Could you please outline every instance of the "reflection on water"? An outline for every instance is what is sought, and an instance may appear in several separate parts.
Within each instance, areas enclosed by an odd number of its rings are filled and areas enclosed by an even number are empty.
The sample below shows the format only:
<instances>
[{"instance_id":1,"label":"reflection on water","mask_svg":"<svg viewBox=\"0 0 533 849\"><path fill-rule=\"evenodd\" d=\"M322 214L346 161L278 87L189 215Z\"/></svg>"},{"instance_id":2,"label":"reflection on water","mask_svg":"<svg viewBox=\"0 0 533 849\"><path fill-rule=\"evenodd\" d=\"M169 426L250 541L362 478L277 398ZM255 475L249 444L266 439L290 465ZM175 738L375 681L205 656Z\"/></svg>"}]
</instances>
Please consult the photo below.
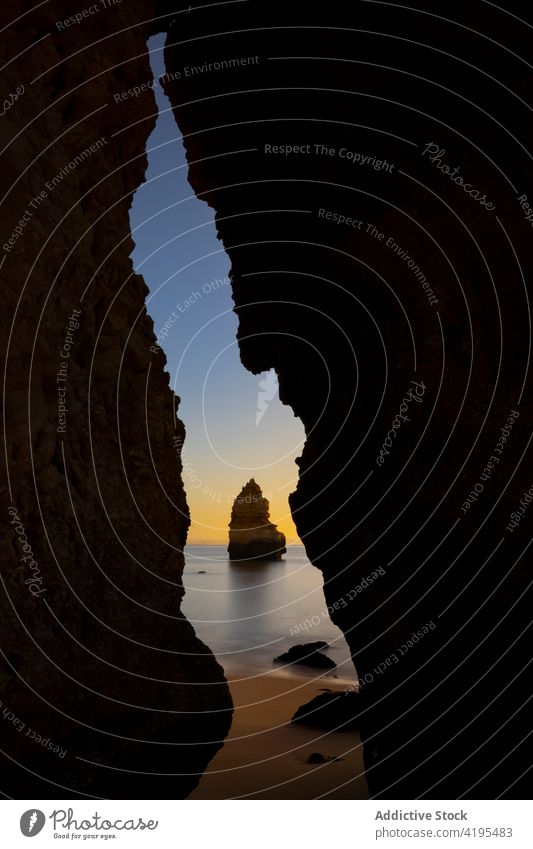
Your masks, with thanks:
<instances>
[{"instance_id":1,"label":"reflection on water","mask_svg":"<svg viewBox=\"0 0 533 849\"><path fill-rule=\"evenodd\" d=\"M257 561L230 563L224 546L204 545L188 545L185 550L186 563L183 578L186 591L182 606L183 612L193 626L199 638L211 648L228 675L255 675L272 670L272 660L292 645L319 640L326 640L332 646L326 652L337 665L336 675L341 679L355 680L355 672L343 634L329 619L323 593L321 572L309 563L303 546L288 546L284 561ZM319 671L301 666L291 668L291 672L314 678Z\"/></svg>"}]
</instances>

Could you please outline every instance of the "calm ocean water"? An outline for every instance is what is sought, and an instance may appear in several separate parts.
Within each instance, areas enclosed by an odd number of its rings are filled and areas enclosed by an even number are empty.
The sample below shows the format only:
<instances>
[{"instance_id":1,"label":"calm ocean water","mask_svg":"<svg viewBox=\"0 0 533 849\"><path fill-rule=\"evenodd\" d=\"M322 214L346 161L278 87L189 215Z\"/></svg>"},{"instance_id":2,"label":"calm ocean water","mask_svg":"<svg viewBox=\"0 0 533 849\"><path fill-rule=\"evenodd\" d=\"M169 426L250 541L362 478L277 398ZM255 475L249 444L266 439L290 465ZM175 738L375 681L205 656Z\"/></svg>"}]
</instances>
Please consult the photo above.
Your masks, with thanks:
<instances>
[{"instance_id":1,"label":"calm ocean water","mask_svg":"<svg viewBox=\"0 0 533 849\"><path fill-rule=\"evenodd\" d=\"M354 681L355 673L346 642L341 632L328 618L322 586L322 574L308 560L303 546L288 546L283 561L276 562L230 563L225 546L205 545L188 545L185 550L186 563L183 578L186 591L182 609L201 640L210 647L228 675L254 675L274 669L272 659L295 644L325 639L331 646L326 652L339 667L334 672L340 680ZM318 670L292 666L291 671L309 678L316 678ZM311 627L296 634L290 632L307 621Z\"/></svg>"}]
</instances>

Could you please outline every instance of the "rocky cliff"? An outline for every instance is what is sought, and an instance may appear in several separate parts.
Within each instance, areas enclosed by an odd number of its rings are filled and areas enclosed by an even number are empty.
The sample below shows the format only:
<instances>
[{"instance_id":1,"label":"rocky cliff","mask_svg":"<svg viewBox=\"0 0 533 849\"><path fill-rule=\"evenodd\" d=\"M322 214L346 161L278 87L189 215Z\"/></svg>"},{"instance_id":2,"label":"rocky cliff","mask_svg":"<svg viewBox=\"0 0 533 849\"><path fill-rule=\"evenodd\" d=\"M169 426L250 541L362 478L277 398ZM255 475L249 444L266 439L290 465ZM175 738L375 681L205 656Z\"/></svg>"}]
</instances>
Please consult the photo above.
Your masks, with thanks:
<instances>
[{"instance_id":1,"label":"rocky cliff","mask_svg":"<svg viewBox=\"0 0 533 849\"><path fill-rule=\"evenodd\" d=\"M171 4L51 2L34 6L16 0L3 9L2 171L2 344L6 362L2 580L2 791L15 797L186 795L227 731L231 707L222 671L178 612L187 511L180 473L181 426L145 305L146 284L131 271L128 208L146 167L145 143L156 118L145 45L149 33L167 28L168 90L185 140L194 190L216 210L219 235L230 255L242 364L256 374L275 367L282 399L301 418L308 433L291 510L309 555L322 572L331 616L347 636L361 681L360 715L369 787L374 797L524 796L531 766L531 599L529 558L531 377L529 373L532 185L528 141L528 34L518 0L504 5L440 0L400 7L385 3L223 2L177 12Z\"/></svg>"},{"instance_id":2,"label":"rocky cliff","mask_svg":"<svg viewBox=\"0 0 533 849\"><path fill-rule=\"evenodd\" d=\"M151 2L75 3L59 0L37 5L15 0L2 8L3 115L0 119L2 224L0 266L3 306L1 314L6 435L2 489L3 538L2 555L0 696L2 732L0 785L5 795L21 798L113 797L180 798L192 789L225 736L231 720L231 698L221 668L181 614L183 551L189 520L178 451L184 435L162 353L156 346L152 322L145 308L146 284L132 269L129 207L146 169L145 145L157 117L146 45L149 34L165 26Z\"/></svg>"},{"instance_id":3,"label":"rocky cliff","mask_svg":"<svg viewBox=\"0 0 533 849\"><path fill-rule=\"evenodd\" d=\"M285 537L269 519L269 502L263 495L260 487L253 478L243 486L241 491L234 501L229 528L229 539L228 552L231 560L253 560L257 559L280 560L285 552Z\"/></svg>"},{"instance_id":4,"label":"rocky cliff","mask_svg":"<svg viewBox=\"0 0 533 849\"><path fill-rule=\"evenodd\" d=\"M312 563L323 571L325 592L332 618L346 634L361 681L361 723L371 795L398 798L521 795L532 760L528 703L532 696L530 625L531 600L527 525L531 482L528 470L531 406L529 303L525 286L531 275L531 163L527 150L527 29L515 4L440 2L400 7L381 2L310 4L273 2L221 3L192 10L170 27L165 56L173 80L166 85L188 154L190 180L197 194L215 209L219 235L230 257L242 363L255 374L275 367L282 399L303 421L308 439L299 461L300 479L290 507Z\"/></svg>"}]
</instances>

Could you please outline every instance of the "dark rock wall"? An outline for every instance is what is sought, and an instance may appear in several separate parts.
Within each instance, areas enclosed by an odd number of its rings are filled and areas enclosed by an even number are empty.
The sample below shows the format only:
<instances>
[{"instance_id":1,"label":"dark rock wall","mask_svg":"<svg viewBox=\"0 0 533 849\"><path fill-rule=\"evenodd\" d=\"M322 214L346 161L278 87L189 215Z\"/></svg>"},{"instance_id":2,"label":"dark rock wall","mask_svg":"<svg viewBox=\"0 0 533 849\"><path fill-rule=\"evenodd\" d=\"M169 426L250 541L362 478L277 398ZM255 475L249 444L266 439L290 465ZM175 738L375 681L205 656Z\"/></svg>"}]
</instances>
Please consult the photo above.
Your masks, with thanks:
<instances>
[{"instance_id":1,"label":"dark rock wall","mask_svg":"<svg viewBox=\"0 0 533 849\"><path fill-rule=\"evenodd\" d=\"M521 796L529 775L531 679L529 513L509 529L510 518L533 483L528 472L531 407L529 302L525 290L531 274L531 225L518 198L533 195L527 140L527 28L506 12L484 3L436 2L418 12L379 3L220 3L176 17L169 29L165 59L173 80L166 85L187 150L190 182L199 196L215 209L219 234L230 257L242 363L254 373L276 368L282 400L303 420L307 434L298 487L290 499L294 518L311 560L323 571L332 618L345 632L362 682L362 725L368 781L372 795L404 798Z\"/></svg>"},{"instance_id":2,"label":"dark rock wall","mask_svg":"<svg viewBox=\"0 0 533 849\"><path fill-rule=\"evenodd\" d=\"M2 715L0 787L5 794L21 798L84 796L179 798L190 791L225 736L231 720L231 700L221 668L180 613L182 554L189 522L177 445L184 435L162 354L155 347L153 324L145 309L146 283L132 271L129 214L133 193L145 177L145 143L155 124L156 106L151 88L125 100L113 97L152 79L146 48L148 36L166 23L150 23L156 12L153 3L94 4L98 11L84 14L89 4L56 1L31 8L31 3L11 2L2 9L3 40L3 97L24 87L0 120L2 221L1 281L4 304L1 319L3 356L7 356L5 394L6 435L2 503L3 512L0 695ZM78 13L81 19L65 26L64 21Z\"/></svg>"}]
</instances>

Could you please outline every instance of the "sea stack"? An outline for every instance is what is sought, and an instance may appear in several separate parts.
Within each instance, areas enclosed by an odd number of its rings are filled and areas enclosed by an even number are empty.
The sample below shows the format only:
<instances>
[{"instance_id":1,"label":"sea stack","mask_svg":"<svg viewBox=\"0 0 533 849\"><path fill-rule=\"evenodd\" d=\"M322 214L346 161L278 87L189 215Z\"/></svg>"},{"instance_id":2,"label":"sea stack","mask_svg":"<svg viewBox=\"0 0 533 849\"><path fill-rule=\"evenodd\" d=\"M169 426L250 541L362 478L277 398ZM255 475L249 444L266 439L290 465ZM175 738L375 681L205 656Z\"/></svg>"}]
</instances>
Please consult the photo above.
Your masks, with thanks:
<instances>
[{"instance_id":1,"label":"sea stack","mask_svg":"<svg viewBox=\"0 0 533 849\"><path fill-rule=\"evenodd\" d=\"M260 559L265 560L279 560L286 551L285 545L286 541L285 535L276 528L278 527L269 521L269 502L263 495L260 487L252 478L243 488L234 501L229 529L229 542L228 549L230 560Z\"/></svg>"}]
</instances>

